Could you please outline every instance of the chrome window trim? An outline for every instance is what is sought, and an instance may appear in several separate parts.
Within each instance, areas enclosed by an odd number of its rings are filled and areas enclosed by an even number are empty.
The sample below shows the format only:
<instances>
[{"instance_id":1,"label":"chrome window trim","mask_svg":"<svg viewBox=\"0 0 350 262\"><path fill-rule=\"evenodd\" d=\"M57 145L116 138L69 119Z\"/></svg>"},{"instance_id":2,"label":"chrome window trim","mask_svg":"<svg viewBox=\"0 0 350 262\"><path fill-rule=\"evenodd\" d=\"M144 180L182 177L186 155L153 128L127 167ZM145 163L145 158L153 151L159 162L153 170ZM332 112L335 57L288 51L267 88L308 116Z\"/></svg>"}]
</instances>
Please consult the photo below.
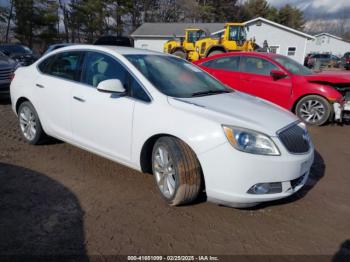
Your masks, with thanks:
<instances>
[{"instance_id":1,"label":"chrome window trim","mask_svg":"<svg viewBox=\"0 0 350 262\"><path fill-rule=\"evenodd\" d=\"M129 97L134 99L133 100L142 102L147 104L152 103L153 99L153 98L147 89L135 75L134 73L130 71L127 67L119 58L104 51L91 49L76 49L72 50L65 50L49 55L43 59L42 59L36 64L36 68L38 72L42 75L44 75L62 80L78 84L81 84L90 88L96 88L92 86L82 82L83 81L77 81L55 76L45 73L44 73L39 69L39 65L45 60L52 56L53 56L68 52L95 52L103 54L108 56L117 61L140 85L143 90L146 94L149 97L150 101L144 101L133 97Z\"/></svg>"}]
</instances>

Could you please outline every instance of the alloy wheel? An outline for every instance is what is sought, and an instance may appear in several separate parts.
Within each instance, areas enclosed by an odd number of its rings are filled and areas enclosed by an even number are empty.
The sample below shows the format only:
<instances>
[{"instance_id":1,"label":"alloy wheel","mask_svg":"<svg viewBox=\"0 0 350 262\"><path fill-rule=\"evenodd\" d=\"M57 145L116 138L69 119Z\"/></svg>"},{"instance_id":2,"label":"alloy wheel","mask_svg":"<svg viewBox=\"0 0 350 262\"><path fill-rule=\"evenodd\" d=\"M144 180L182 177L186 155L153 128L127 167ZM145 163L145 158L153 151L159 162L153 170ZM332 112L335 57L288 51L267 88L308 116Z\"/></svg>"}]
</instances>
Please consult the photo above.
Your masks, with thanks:
<instances>
[{"instance_id":1,"label":"alloy wheel","mask_svg":"<svg viewBox=\"0 0 350 262\"><path fill-rule=\"evenodd\" d=\"M35 114L28 106L24 106L20 109L22 110L19 112L20 123L20 127L22 132L24 136L27 140L32 141L35 137L37 132L36 119Z\"/></svg>"},{"instance_id":2,"label":"alloy wheel","mask_svg":"<svg viewBox=\"0 0 350 262\"><path fill-rule=\"evenodd\" d=\"M305 122L310 123L314 123L320 121L325 116L326 110L325 106L319 101L315 100L307 100L301 105L300 110L300 116Z\"/></svg>"},{"instance_id":3,"label":"alloy wheel","mask_svg":"<svg viewBox=\"0 0 350 262\"><path fill-rule=\"evenodd\" d=\"M158 187L163 195L168 199L172 198L175 192L176 184L176 172L174 166L173 161L167 149L163 146L159 146L156 150L154 155L153 164L153 169L156 180Z\"/></svg>"}]
</instances>

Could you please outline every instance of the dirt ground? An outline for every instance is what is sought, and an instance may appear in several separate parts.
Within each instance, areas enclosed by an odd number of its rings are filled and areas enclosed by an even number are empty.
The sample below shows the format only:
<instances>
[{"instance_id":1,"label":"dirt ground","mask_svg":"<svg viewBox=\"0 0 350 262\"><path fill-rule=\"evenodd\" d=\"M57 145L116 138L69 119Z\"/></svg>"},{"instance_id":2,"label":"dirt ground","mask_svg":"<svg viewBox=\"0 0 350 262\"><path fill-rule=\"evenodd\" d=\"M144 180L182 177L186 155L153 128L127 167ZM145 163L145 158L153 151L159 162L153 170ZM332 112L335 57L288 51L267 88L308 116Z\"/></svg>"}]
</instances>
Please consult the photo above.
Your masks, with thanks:
<instances>
[{"instance_id":1,"label":"dirt ground","mask_svg":"<svg viewBox=\"0 0 350 262\"><path fill-rule=\"evenodd\" d=\"M334 255L343 247L343 252L350 249L350 126L328 126L311 128L312 137L317 150L311 176L307 185L296 195L285 200L262 205L250 210L241 210L219 206L205 201L200 201L194 205L171 208L164 203L156 189L152 175L140 173L67 144L58 142L40 146L32 146L25 144L19 133L16 117L11 110L8 99L2 99L0 103L0 254L78 254L82 255L149 254L155 255L192 254L239 254Z\"/></svg>"}]
</instances>

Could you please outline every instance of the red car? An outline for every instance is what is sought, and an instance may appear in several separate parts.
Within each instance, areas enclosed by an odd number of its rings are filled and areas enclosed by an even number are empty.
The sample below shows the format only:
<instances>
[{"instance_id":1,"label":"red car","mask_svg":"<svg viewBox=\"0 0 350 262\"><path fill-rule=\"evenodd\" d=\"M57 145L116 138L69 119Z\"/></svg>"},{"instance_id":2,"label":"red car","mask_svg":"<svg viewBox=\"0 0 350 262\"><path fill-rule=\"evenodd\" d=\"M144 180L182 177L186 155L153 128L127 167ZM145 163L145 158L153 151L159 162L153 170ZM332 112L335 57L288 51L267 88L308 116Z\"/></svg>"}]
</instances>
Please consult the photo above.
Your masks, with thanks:
<instances>
[{"instance_id":1,"label":"red car","mask_svg":"<svg viewBox=\"0 0 350 262\"><path fill-rule=\"evenodd\" d=\"M209 57L195 62L199 66L229 86L237 90L265 99L274 103L293 112L308 124L321 125L332 119L340 120L344 117L349 118L350 102L350 74L345 72L317 73L317 74L288 57L271 53L243 52L232 52Z\"/></svg>"}]
</instances>

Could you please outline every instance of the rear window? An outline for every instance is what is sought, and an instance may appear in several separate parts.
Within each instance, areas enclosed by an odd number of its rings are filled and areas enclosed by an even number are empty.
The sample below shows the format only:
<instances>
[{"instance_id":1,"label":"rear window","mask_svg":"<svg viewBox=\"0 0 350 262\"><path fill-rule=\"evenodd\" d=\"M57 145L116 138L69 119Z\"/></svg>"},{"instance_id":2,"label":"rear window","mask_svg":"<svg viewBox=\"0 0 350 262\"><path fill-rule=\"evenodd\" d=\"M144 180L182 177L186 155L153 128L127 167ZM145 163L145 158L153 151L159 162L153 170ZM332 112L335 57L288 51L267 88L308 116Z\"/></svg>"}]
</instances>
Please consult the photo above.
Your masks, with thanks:
<instances>
[{"instance_id":1,"label":"rear window","mask_svg":"<svg viewBox=\"0 0 350 262\"><path fill-rule=\"evenodd\" d=\"M321 59L325 59L330 58L330 55L328 54L315 54L317 55L313 55L312 58Z\"/></svg>"}]
</instances>

